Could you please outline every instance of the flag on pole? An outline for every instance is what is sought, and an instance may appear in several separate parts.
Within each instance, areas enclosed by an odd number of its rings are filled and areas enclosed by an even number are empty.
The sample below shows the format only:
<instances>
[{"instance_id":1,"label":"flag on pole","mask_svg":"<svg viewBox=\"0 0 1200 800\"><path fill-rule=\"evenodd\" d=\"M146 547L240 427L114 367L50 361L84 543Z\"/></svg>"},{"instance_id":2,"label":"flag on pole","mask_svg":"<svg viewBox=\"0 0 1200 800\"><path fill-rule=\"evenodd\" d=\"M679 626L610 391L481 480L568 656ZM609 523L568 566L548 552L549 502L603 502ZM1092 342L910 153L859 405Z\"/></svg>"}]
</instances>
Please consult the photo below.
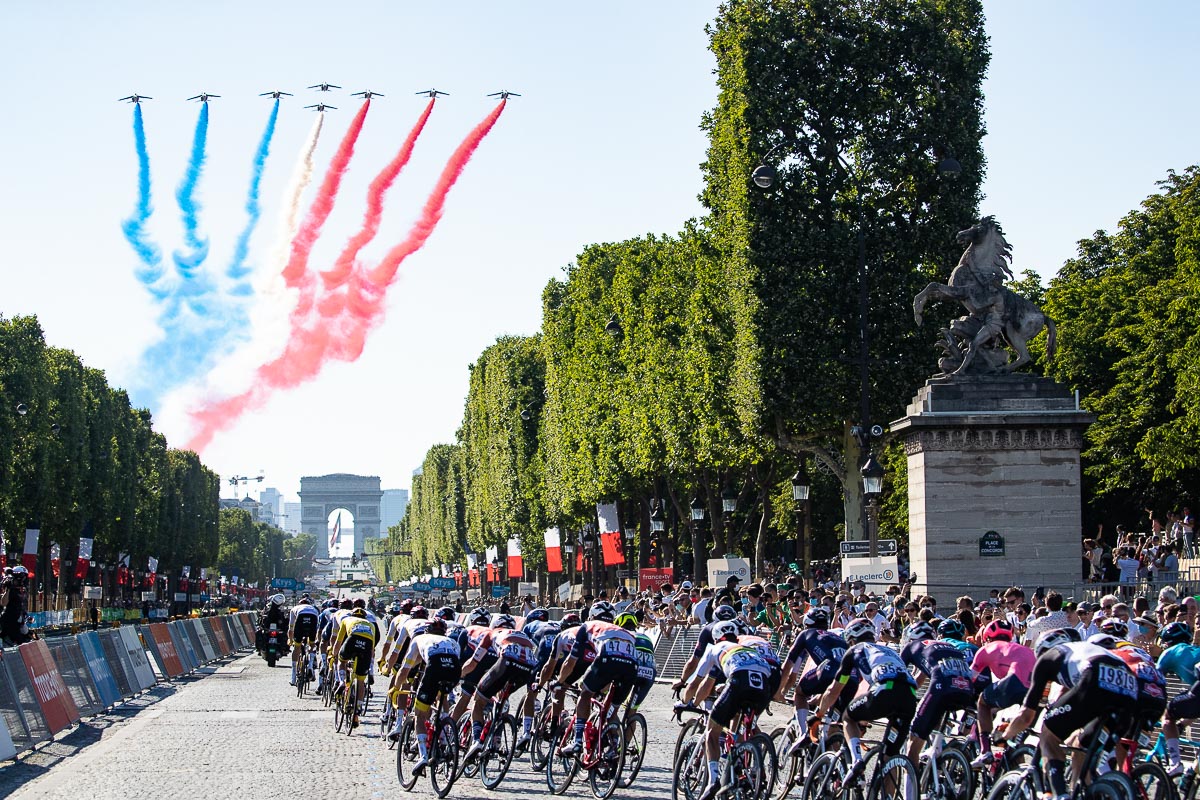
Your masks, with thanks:
<instances>
[{"instance_id":1,"label":"flag on pole","mask_svg":"<svg viewBox=\"0 0 1200 800\"><path fill-rule=\"evenodd\" d=\"M127 580L128 562L129 557L127 553L119 552L117 565L116 576L117 584L121 586L125 585Z\"/></svg>"},{"instance_id":2,"label":"flag on pole","mask_svg":"<svg viewBox=\"0 0 1200 800\"><path fill-rule=\"evenodd\" d=\"M544 539L546 554L547 571L550 573L563 573L563 567L561 553L561 539L559 527L552 527L545 530Z\"/></svg>"},{"instance_id":3,"label":"flag on pole","mask_svg":"<svg viewBox=\"0 0 1200 800\"><path fill-rule=\"evenodd\" d=\"M75 575L76 579L84 579L87 574L93 550L94 539L89 535L85 535L80 538L78 557L76 562ZM94 531L90 521L84 526L84 534L90 534Z\"/></svg>"},{"instance_id":4,"label":"flag on pole","mask_svg":"<svg viewBox=\"0 0 1200 800\"><path fill-rule=\"evenodd\" d=\"M61 562L60 557L61 553L59 543L52 543L50 550L50 557L51 571L54 578L58 578L60 575L60 566Z\"/></svg>"},{"instance_id":5,"label":"flag on pole","mask_svg":"<svg viewBox=\"0 0 1200 800\"><path fill-rule=\"evenodd\" d=\"M603 562L604 566L620 565L625 563L620 532L607 532L600 535L603 558Z\"/></svg>"},{"instance_id":6,"label":"flag on pole","mask_svg":"<svg viewBox=\"0 0 1200 800\"><path fill-rule=\"evenodd\" d=\"M498 547L492 546L485 549L486 573L488 581L496 581L499 577L498 567L494 563L498 561Z\"/></svg>"},{"instance_id":7,"label":"flag on pole","mask_svg":"<svg viewBox=\"0 0 1200 800\"><path fill-rule=\"evenodd\" d=\"M600 533L606 533L619 531L617 508L616 503L597 503L596 508L599 526L598 529Z\"/></svg>"},{"instance_id":8,"label":"flag on pole","mask_svg":"<svg viewBox=\"0 0 1200 800\"><path fill-rule=\"evenodd\" d=\"M7 567L6 535L3 529L0 529L0 570L1 570Z\"/></svg>"},{"instance_id":9,"label":"flag on pole","mask_svg":"<svg viewBox=\"0 0 1200 800\"><path fill-rule=\"evenodd\" d=\"M330 551L334 550L340 541L341 525L341 520L342 512L339 510L332 533L330 537L329 546Z\"/></svg>"},{"instance_id":10,"label":"flag on pole","mask_svg":"<svg viewBox=\"0 0 1200 800\"><path fill-rule=\"evenodd\" d=\"M473 553L467 553L466 556L467 564L469 569L476 569L477 565L477 555Z\"/></svg>"},{"instance_id":11,"label":"flag on pole","mask_svg":"<svg viewBox=\"0 0 1200 800\"><path fill-rule=\"evenodd\" d=\"M158 563L158 559L153 557L148 557L148 567L149 579L152 590L155 583Z\"/></svg>"},{"instance_id":12,"label":"flag on pole","mask_svg":"<svg viewBox=\"0 0 1200 800\"><path fill-rule=\"evenodd\" d=\"M34 574L37 566L38 550L38 544L40 533L39 529L30 528L26 530L25 543L22 558L22 563L31 575Z\"/></svg>"},{"instance_id":13,"label":"flag on pole","mask_svg":"<svg viewBox=\"0 0 1200 800\"><path fill-rule=\"evenodd\" d=\"M508 575L510 579L517 575L524 577L522 553L519 539L515 538L508 539L507 554L507 563Z\"/></svg>"}]
</instances>

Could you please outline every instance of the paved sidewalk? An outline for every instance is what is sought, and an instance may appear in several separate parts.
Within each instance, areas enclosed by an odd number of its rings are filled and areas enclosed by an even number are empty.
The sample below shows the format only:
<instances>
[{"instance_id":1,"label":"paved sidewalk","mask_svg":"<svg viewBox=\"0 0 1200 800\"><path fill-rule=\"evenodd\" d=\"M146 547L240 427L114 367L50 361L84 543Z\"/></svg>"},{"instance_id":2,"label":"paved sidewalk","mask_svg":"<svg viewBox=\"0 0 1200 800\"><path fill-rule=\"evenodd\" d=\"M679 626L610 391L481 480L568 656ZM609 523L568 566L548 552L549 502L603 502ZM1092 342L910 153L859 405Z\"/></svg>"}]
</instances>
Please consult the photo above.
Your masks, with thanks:
<instances>
[{"instance_id":1,"label":"paved sidewalk","mask_svg":"<svg viewBox=\"0 0 1200 800\"><path fill-rule=\"evenodd\" d=\"M252 654L227 664L211 676L170 687L160 687L144 709L98 721L0 771L0 797L54 799L162 800L177 794L219 794L256 800L314 798L392 798L404 795L395 776L395 754L378 735L379 698L352 737L334 733L331 714L317 698L298 699L288 683L289 670L280 666L270 670L262 659ZM619 792L616 796L668 798L671 780L669 762L677 732L670 719L670 688L658 685L646 705L650 742L645 766L633 789ZM526 759L516 762L498 791L502 793L549 796L543 773L533 774ZM475 779L461 778L450 795L455 798L495 797ZM422 798L435 798L424 777L411 795ZM568 795L590 796L585 785L573 785ZM777 705L775 718L765 718L765 725L787 718Z\"/></svg>"}]
</instances>

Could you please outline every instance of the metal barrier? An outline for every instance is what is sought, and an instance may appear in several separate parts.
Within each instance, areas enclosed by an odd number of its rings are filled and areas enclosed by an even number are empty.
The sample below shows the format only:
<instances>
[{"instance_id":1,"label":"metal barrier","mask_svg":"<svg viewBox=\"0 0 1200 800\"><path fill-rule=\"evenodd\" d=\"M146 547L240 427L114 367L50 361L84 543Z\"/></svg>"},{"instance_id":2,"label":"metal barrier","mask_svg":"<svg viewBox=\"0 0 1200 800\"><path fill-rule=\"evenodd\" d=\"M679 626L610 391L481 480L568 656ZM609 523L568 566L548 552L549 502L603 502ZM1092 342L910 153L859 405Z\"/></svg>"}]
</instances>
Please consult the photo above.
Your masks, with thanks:
<instances>
[{"instance_id":1,"label":"metal barrier","mask_svg":"<svg viewBox=\"0 0 1200 800\"><path fill-rule=\"evenodd\" d=\"M98 633L94 632L87 632L74 637L78 640L84 658L103 706L107 708L113 706L121 700L122 696L112 670L102 648Z\"/></svg>"},{"instance_id":2,"label":"metal barrier","mask_svg":"<svg viewBox=\"0 0 1200 800\"><path fill-rule=\"evenodd\" d=\"M0 711L17 748L22 749L34 746L52 735L47 725L28 680L28 675L16 648L8 648L0 652Z\"/></svg>"},{"instance_id":3,"label":"metal barrier","mask_svg":"<svg viewBox=\"0 0 1200 800\"><path fill-rule=\"evenodd\" d=\"M84 657L80 644L75 637L62 637L46 642L51 655L66 686L70 692L81 715L88 716L102 712L106 705L102 700Z\"/></svg>"},{"instance_id":4,"label":"metal barrier","mask_svg":"<svg viewBox=\"0 0 1200 800\"><path fill-rule=\"evenodd\" d=\"M211 658L203 648L198 628L194 620L182 620L178 623L182 631L188 638L193 656L197 666L208 662Z\"/></svg>"},{"instance_id":5,"label":"metal barrier","mask_svg":"<svg viewBox=\"0 0 1200 800\"><path fill-rule=\"evenodd\" d=\"M180 657L185 672L191 672L199 666L199 662L194 653L190 640L179 621L167 622L167 629L175 646L175 650Z\"/></svg>"}]
</instances>

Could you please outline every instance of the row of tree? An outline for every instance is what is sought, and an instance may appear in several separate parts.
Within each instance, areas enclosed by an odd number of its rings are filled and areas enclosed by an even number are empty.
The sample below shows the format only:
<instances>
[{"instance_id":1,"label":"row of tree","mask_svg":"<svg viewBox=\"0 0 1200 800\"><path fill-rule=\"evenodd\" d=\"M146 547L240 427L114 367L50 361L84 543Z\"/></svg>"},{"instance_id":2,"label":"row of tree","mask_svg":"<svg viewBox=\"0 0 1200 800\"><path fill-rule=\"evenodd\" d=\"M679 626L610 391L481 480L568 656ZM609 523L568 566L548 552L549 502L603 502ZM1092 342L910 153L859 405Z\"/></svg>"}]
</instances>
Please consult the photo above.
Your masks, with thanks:
<instances>
[{"instance_id":1,"label":"row of tree","mask_svg":"<svg viewBox=\"0 0 1200 800\"><path fill-rule=\"evenodd\" d=\"M386 566L391 575L423 574L431 565L462 563L466 553L520 539L527 563L543 562L542 530L558 524L566 541L595 519L595 503L617 501L622 527L635 527L639 564L690 561L699 578L710 555L797 556L798 527L789 478L807 463L818 554L831 555L835 526L861 539L864 515L859 471L867 447L882 452L889 442L862 434L870 419L893 420L936 363L932 338L911 323L911 297L931 279L945 276L956 259L954 234L975 218L984 166L981 83L989 59L980 4L974 0L884 0L847 6L834 0L746 0L724 5L709 31L720 93L718 106L702 120L710 139L702 199L709 213L674 236L648 236L588 247L543 293L543 327L534 337L502 337L471 365L467 402L456 442L431 448L414 483L409 512L384 545L391 551L412 551ZM859 238L866 248L869 326L860 325ZM860 402L861 336L869 336L869 407ZM756 188L750 173L770 155L776 177L770 190ZM956 182L940 177L936 164L951 153L963 166ZM650 536L654 508L665 518L665 536ZM693 521L693 506L704 510L704 521ZM884 513L886 526L902 517Z\"/></svg>"}]
</instances>

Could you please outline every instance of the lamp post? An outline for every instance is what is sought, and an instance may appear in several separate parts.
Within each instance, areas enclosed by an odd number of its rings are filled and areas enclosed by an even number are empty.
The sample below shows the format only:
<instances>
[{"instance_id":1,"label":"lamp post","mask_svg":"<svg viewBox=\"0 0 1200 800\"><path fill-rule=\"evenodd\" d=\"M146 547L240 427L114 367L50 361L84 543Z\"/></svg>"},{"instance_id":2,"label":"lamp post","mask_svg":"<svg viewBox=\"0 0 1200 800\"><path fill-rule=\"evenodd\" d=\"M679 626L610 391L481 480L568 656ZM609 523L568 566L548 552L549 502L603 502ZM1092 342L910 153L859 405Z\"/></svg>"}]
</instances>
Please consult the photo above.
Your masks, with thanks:
<instances>
[{"instance_id":1,"label":"lamp post","mask_svg":"<svg viewBox=\"0 0 1200 800\"><path fill-rule=\"evenodd\" d=\"M575 551L575 545L569 540L562 545L562 550L567 562L566 568L567 580L568 585L573 587L574 583L575 563L574 555Z\"/></svg>"},{"instance_id":2,"label":"lamp post","mask_svg":"<svg viewBox=\"0 0 1200 800\"><path fill-rule=\"evenodd\" d=\"M872 559L878 556L878 499L881 492L884 475L884 470L877 460L873 452L870 452L861 470L864 498L866 502L869 549L869 555Z\"/></svg>"},{"instance_id":3,"label":"lamp post","mask_svg":"<svg viewBox=\"0 0 1200 800\"><path fill-rule=\"evenodd\" d=\"M636 573L631 570L631 555L634 554L634 539L636 535L636 528L632 525L626 525L624 529L624 541L625 545L623 553L624 559L624 565L628 581L628 576Z\"/></svg>"},{"instance_id":4,"label":"lamp post","mask_svg":"<svg viewBox=\"0 0 1200 800\"><path fill-rule=\"evenodd\" d=\"M795 555L803 578L808 579L808 563L806 551L807 540L810 538L811 516L810 488L805 459L800 459L797 471L791 478L792 496L795 503L803 508L803 517L800 529L797 533L797 540L795 550Z\"/></svg>"},{"instance_id":5,"label":"lamp post","mask_svg":"<svg viewBox=\"0 0 1200 800\"><path fill-rule=\"evenodd\" d=\"M665 518L663 513L661 500L655 500L650 518L650 553L654 558L654 568L662 568L663 557L661 547L665 530Z\"/></svg>"},{"instance_id":6,"label":"lamp post","mask_svg":"<svg viewBox=\"0 0 1200 800\"><path fill-rule=\"evenodd\" d=\"M698 584L703 581L706 576L704 568L701 564L701 550L700 546L701 538L701 527L706 515L704 503L698 495L691 502L689 507L692 529L693 551L693 579Z\"/></svg>"}]
</instances>

